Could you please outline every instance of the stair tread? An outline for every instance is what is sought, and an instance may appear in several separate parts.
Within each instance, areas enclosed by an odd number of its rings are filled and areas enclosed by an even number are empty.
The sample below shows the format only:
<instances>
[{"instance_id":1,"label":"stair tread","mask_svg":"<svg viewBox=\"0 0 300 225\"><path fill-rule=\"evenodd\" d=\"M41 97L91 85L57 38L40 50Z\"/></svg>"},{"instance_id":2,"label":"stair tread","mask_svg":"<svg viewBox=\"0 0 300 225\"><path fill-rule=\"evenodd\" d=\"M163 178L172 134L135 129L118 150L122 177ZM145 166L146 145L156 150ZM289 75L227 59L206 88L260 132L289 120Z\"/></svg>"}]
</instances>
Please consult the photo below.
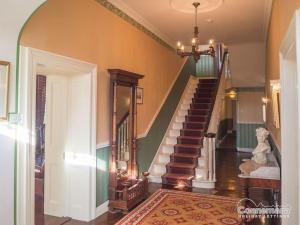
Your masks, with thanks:
<instances>
[{"instance_id":1,"label":"stair tread","mask_svg":"<svg viewBox=\"0 0 300 225\"><path fill-rule=\"evenodd\" d=\"M207 122L205 121L199 121L201 122L197 121L187 121L183 123L196 124L203 124Z\"/></svg>"},{"instance_id":2,"label":"stair tread","mask_svg":"<svg viewBox=\"0 0 300 225\"><path fill-rule=\"evenodd\" d=\"M197 158L200 156L197 154L193 154L179 153L172 153L171 155L173 156L185 158Z\"/></svg>"},{"instance_id":3,"label":"stair tread","mask_svg":"<svg viewBox=\"0 0 300 225\"><path fill-rule=\"evenodd\" d=\"M180 163L171 162L167 164L167 166L172 167L182 168L195 169L197 166L195 164L181 163Z\"/></svg>"},{"instance_id":4,"label":"stair tread","mask_svg":"<svg viewBox=\"0 0 300 225\"><path fill-rule=\"evenodd\" d=\"M191 136L180 136L176 138L181 139L187 139L198 140L203 139L203 137Z\"/></svg>"},{"instance_id":5,"label":"stair tread","mask_svg":"<svg viewBox=\"0 0 300 225\"><path fill-rule=\"evenodd\" d=\"M181 147L196 148L201 148L201 145L187 144L177 144L173 146L176 147Z\"/></svg>"},{"instance_id":6,"label":"stair tread","mask_svg":"<svg viewBox=\"0 0 300 225\"><path fill-rule=\"evenodd\" d=\"M167 178L176 179L191 180L195 177L193 175L183 174L166 173L164 173L166 174L162 175L162 178Z\"/></svg>"},{"instance_id":7,"label":"stair tread","mask_svg":"<svg viewBox=\"0 0 300 225\"><path fill-rule=\"evenodd\" d=\"M184 128L180 130L189 131L203 131L203 129L192 129L188 128Z\"/></svg>"}]
</instances>

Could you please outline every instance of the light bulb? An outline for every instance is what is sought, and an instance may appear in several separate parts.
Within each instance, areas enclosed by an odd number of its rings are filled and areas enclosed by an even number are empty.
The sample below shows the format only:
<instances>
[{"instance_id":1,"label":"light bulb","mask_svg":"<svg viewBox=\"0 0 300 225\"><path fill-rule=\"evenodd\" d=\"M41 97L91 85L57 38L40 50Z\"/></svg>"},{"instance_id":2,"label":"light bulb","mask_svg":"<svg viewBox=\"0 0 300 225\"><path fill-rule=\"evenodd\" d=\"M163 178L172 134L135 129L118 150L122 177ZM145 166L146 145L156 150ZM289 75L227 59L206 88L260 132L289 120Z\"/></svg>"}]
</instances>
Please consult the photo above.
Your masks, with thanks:
<instances>
[{"instance_id":1,"label":"light bulb","mask_svg":"<svg viewBox=\"0 0 300 225\"><path fill-rule=\"evenodd\" d=\"M177 47L180 48L181 44L182 43L178 41L177 43Z\"/></svg>"},{"instance_id":2,"label":"light bulb","mask_svg":"<svg viewBox=\"0 0 300 225\"><path fill-rule=\"evenodd\" d=\"M194 37L192 40L192 44L194 47L196 43L196 39Z\"/></svg>"},{"instance_id":3,"label":"light bulb","mask_svg":"<svg viewBox=\"0 0 300 225\"><path fill-rule=\"evenodd\" d=\"M209 40L209 44L211 47L214 43L214 40L212 39Z\"/></svg>"},{"instance_id":4,"label":"light bulb","mask_svg":"<svg viewBox=\"0 0 300 225\"><path fill-rule=\"evenodd\" d=\"M182 44L181 49L181 51L184 51L184 46Z\"/></svg>"}]
</instances>

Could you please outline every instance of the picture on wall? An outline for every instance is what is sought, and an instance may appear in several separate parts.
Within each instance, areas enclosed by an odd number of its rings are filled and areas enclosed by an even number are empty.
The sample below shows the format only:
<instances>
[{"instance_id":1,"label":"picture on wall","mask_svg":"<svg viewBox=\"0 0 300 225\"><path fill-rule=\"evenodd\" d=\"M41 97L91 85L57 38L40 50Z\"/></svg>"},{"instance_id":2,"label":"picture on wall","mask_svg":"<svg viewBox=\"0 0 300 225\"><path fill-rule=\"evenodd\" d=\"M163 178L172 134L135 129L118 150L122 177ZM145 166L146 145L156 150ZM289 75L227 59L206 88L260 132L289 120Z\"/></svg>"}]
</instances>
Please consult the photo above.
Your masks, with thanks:
<instances>
[{"instance_id":1,"label":"picture on wall","mask_svg":"<svg viewBox=\"0 0 300 225\"><path fill-rule=\"evenodd\" d=\"M137 87L136 96L136 100L137 104L143 104L143 97L144 99L143 92L143 88Z\"/></svg>"},{"instance_id":2,"label":"picture on wall","mask_svg":"<svg viewBox=\"0 0 300 225\"><path fill-rule=\"evenodd\" d=\"M8 120L8 103L9 85L9 80L10 64L9 62L1 61L0 62L0 120Z\"/></svg>"}]
</instances>

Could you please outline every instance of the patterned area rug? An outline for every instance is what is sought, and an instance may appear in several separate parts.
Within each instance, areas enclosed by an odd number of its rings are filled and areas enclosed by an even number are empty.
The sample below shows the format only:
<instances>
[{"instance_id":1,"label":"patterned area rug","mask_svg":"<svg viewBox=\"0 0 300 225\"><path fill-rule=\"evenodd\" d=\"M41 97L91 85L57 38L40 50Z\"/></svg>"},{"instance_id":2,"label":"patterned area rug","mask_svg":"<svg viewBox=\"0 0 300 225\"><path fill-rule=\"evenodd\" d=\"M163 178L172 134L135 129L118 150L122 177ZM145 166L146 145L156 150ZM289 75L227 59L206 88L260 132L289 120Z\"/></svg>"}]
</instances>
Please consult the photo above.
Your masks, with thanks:
<instances>
[{"instance_id":1,"label":"patterned area rug","mask_svg":"<svg viewBox=\"0 0 300 225\"><path fill-rule=\"evenodd\" d=\"M211 195L207 195L195 193L161 189L155 193L148 199L118 222L116 225L174 225L178 224L185 225L236 225L241 223L236 210L237 203L240 199Z\"/></svg>"}]
</instances>

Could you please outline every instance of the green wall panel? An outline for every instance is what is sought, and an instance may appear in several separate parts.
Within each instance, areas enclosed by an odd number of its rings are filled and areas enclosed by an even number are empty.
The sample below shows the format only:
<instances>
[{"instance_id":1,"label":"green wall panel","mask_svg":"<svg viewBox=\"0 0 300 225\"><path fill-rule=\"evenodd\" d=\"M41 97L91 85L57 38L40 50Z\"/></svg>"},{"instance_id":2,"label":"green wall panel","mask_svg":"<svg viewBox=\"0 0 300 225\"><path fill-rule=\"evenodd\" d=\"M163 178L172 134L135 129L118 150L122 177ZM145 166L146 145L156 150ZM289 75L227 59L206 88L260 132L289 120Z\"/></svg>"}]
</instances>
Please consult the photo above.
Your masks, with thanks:
<instances>
[{"instance_id":1,"label":"green wall panel","mask_svg":"<svg viewBox=\"0 0 300 225\"><path fill-rule=\"evenodd\" d=\"M242 123L238 123L237 126L237 147L240 148L255 148L257 145L256 133L256 129L260 127L264 127L264 124L254 124Z\"/></svg>"},{"instance_id":2,"label":"green wall panel","mask_svg":"<svg viewBox=\"0 0 300 225\"><path fill-rule=\"evenodd\" d=\"M196 76L200 77L215 76L214 69L214 59L210 56L201 56L200 60L196 63Z\"/></svg>"},{"instance_id":3,"label":"green wall panel","mask_svg":"<svg viewBox=\"0 0 300 225\"><path fill-rule=\"evenodd\" d=\"M106 147L98 149L97 148L96 159L97 157L97 162L96 181L96 205L97 207L103 203L108 200L108 195L109 175L109 153L110 147Z\"/></svg>"},{"instance_id":4,"label":"green wall panel","mask_svg":"<svg viewBox=\"0 0 300 225\"><path fill-rule=\"evenodd\" d=\"M190 75L194 75L196 71L195 70L196 68L194 60L190 57L185 64L176 81L171 91L162 107L155 120L146 137L142 138L137 141L137 156L139 168L139 172L147 171L149 168L151 163L162 140L170 122L175 111L181 96L189 79Z\"/></svg>"}]
</instances>

